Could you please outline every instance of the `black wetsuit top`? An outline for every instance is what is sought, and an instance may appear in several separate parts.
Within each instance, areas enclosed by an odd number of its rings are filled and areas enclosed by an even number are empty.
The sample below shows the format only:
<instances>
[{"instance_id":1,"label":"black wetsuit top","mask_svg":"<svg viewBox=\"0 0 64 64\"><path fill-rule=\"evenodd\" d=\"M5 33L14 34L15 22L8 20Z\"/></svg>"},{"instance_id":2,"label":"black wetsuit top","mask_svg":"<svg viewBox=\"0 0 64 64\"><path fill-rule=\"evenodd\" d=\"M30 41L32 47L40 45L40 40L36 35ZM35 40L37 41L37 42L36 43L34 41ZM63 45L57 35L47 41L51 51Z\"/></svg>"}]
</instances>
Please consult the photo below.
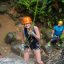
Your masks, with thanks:
<instances>
[{"instance_id":1,"label":"black wetsuit top","mask_svg":"<svg viewBox=\"0 0 64 64\"><path fill-rule=\"evenodd\" d=\"M38 49L39 47L39 42L34 36L30 36L28 33L27 28L24 28L24 33L27 40L26 43L30 44L29 45L29 47L27 46L26 44L25 48L29 48L30 46L31 49ZM33 29L34 33L36 32L34 31Z\"/></svg>"}]
</instances>

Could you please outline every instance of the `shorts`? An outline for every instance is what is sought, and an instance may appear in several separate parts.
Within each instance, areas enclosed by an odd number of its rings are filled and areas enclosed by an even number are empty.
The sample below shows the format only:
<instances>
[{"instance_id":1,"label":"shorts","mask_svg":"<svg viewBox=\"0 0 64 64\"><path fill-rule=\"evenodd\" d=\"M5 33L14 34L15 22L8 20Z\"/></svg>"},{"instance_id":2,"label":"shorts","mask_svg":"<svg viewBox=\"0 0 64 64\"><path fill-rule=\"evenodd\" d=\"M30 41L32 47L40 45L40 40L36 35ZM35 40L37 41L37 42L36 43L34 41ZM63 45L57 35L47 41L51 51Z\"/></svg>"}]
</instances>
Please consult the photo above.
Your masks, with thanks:
<instances>
[{"instance_id":1,"label":"shorts","mask_svg":"<svg viewBox=\"0 0 64 64\"><path fill-rule=\"evenodd\" d=\"M56 43L61 39L58 37L54 37L51 39L51 43Z\"/></svg>"},{"instance_id":2,"label":"shorts","mask_svg":"<svg viewBox=\"0 0 64 64\"><path fill-rule=\"evenodd\" d=\"M25 49L28 48L30 48L31 50L35 49L33 50L40 49L40 47L39 42L32 42L28 45L25 45Z\"/></svg>"}]
</instances>

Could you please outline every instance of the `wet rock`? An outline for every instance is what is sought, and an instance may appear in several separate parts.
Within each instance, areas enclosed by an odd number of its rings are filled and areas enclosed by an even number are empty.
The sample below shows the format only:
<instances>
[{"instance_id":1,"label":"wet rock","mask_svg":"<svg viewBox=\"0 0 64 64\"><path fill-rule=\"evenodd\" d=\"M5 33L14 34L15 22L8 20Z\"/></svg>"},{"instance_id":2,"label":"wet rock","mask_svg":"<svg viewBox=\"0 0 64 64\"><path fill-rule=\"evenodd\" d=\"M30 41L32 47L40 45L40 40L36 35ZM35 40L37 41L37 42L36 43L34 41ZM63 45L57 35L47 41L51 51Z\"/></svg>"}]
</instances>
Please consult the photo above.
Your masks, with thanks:
<instances>
[{"instance_id":1,"label":"wet rock","mask_svg":"<svg viewBox=\"0 0 64 64\"><path fill-rule=\"evenodd\" d=\"M15 32L10 32L6 35L5 39L5 43L10 44L16 40L15 36Z\"/></svg>"},{"instance_id":2,"label":"wet rock","mask_svg":"<svg viewBox=\"0 0 64 64\"><path fill-rule=\"evenodd\" d=\"M48 64L64 64L64 49L59 49L61 50L54 49L51 54L50 52L49 54L46 58L43 54L42 58L43 58L45 63Z\"/></svg>"},{"instance_id":3,"label":"wet rock","mask_svg":"<svg viewBox=\"0 0 64 64\"><path fill-rule=\"evenodd\" d=\"M22 59L18 58L12 58L7 57L3 58L0 58L0 63L3 64L26 64Z\"/></svg>"},{"instance_id":4,"label":"wet rock","mask_svg":"<svg viewBox=\"0 0 64 64\"><path fill-rule=\"evenodd\" d=\"M0 60L1 64L3 63L4 64L26 64L26 63L23 58L24 57L21 57L13 53L11 53L6 56L2 58L0 58ZM34 58L30 58L28 64L36 64L35 61L35 59Z\"/></svg>"}]
</instances>

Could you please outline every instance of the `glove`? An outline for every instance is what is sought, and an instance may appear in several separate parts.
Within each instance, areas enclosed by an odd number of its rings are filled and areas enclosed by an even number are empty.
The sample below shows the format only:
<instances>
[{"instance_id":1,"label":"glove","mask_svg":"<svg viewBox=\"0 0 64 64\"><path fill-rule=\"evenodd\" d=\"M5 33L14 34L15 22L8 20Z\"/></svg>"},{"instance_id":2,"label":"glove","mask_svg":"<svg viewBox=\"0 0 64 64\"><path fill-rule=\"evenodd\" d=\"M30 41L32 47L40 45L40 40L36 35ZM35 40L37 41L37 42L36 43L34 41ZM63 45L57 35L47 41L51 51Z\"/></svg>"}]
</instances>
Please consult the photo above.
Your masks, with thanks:
<instances>
[{"instance_id":1,"label":"glove","mask_svg":"<svg viewBox=\"0 0 64 64\"><path fill-rule=\"evenodd\" d=\"M24 48L25 44L21 44L20 46L19 44L19 49L22 51L24 51Z\"/></svg>"},{"instance_id":2,"label":"glove","mask_svg":"<svg viewBox=\"0 0 64 64\"><path fill-rule=\"evenodd\" d=\"M33 31L29 31L28 34L34 36L35 36L35 33Z\"/></svg>"}]
</instances>

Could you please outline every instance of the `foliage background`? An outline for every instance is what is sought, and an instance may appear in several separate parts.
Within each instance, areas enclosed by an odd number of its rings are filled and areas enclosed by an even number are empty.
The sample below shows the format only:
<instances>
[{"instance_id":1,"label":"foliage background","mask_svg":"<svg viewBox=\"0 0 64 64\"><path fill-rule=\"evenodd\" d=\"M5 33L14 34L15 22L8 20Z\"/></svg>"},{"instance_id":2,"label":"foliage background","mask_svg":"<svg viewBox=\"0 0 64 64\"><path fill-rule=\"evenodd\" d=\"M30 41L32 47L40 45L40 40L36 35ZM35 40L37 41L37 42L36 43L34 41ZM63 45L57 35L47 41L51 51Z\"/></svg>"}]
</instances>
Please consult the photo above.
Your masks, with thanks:
<instances>
[{"instance_id":1,"label":"foliage background","mask_svg":"<svg viewBox=\"0 0 64 64\"><path fill-rule=\"evenodd\" d=\"M15 5L15 6L18 12L23 13L25 13L27 15L33 16L31 17L34 18L35 10L36 6L37 4L37 9L36 14L36 21L35 19L36 22L40 22L46 26L49 25L51 28L50 24L57 24L57 21L60 20L64 20L64 6L63 8L64 4L64 0L38 0L38 6L37 3L37 0L20 0L16 2L18 3Z\"/></svg>"},{"instance_id":2,"label":"foliage background","mask_svg":"<svg viewBox=\"0 0 64 64\"><path fill-rule=\"evenodd\" d=\"M63 20L64 21L64 7L63 6L64 6L64 0L0 0L0 3L2 3L2 2L8 2L9 5L10 5L10 7L12 7L13 8L13 6L18 13L20 13L20 17L22 13L23 15L28 15L32 17L32 19L34 19L34 15L35 15L35 21L36 23L41 23L42 25L46 27L50 27L51 28L53 25L57 24L58 21L60 20ZM36 9L36 6L37 6L37 9ZM36 12L35 12L35 9L36 9ZM35 15L36 14L36 15Z\"/></svg>"}]
</instances>

